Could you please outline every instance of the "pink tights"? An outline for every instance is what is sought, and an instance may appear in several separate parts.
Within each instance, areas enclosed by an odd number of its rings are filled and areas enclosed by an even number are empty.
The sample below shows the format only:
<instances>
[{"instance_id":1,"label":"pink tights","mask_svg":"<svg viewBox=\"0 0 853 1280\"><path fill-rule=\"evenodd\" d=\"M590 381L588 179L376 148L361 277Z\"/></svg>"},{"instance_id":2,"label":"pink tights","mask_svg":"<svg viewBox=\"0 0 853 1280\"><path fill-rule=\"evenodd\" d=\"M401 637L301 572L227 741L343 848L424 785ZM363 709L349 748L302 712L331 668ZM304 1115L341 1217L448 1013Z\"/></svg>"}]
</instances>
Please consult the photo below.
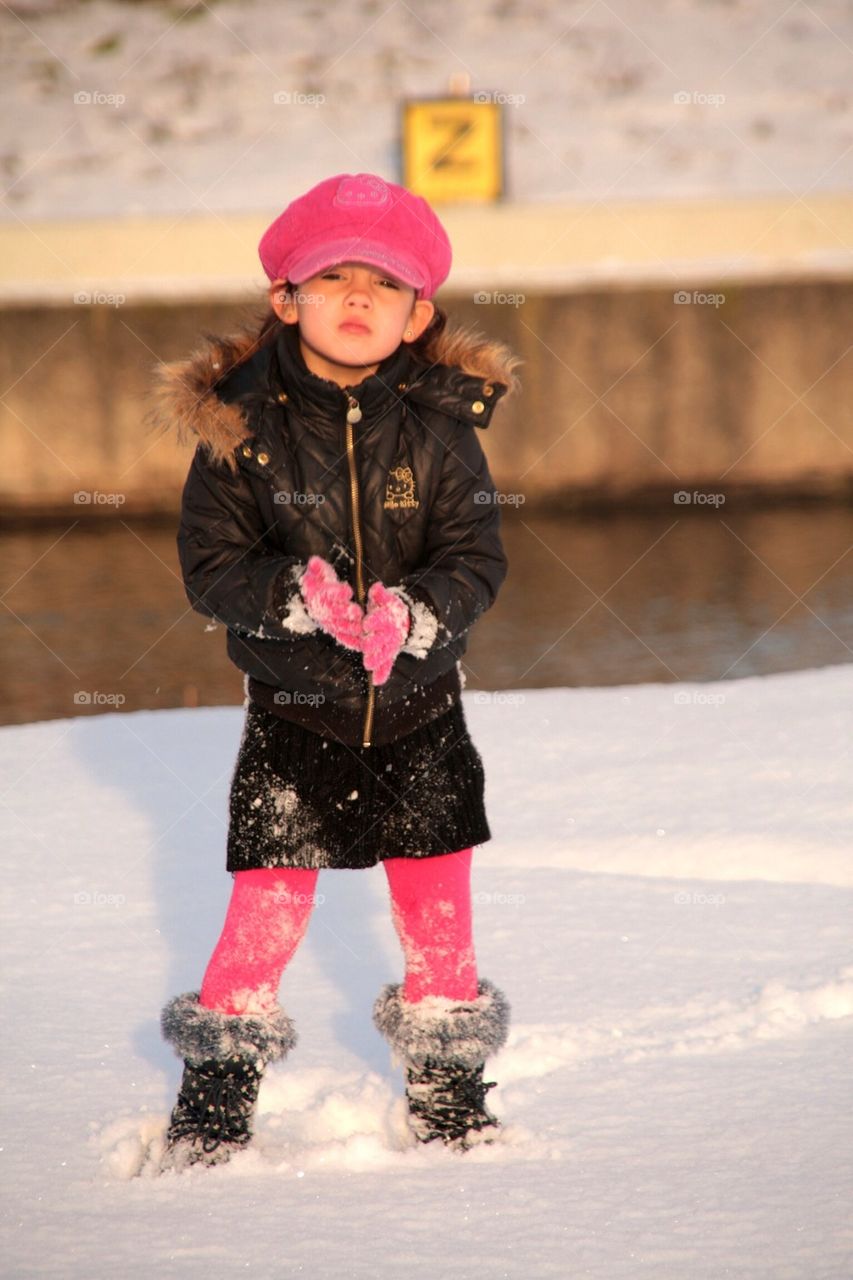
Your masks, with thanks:
<instances>
[{"instance_id":1,"label":"pink tights","mask_svg":"<svg viewBox=\"0 0 853 1280\"><path fill-rule=\"evenodd\" d=\"M261 1013L274 1009L282 973L307 930L314 899L318 870L279 868L237 872L222 932L204 975L200 999L201 1005L225 1013ZM403 996L412 1003L432 994L456 1000L475 999L479 991L473 942L470 882L472 847L458 852L419 859L399 858L383 861L389 883L392 917L404 954L406 968Z\"/></svg>"}]
</instances>

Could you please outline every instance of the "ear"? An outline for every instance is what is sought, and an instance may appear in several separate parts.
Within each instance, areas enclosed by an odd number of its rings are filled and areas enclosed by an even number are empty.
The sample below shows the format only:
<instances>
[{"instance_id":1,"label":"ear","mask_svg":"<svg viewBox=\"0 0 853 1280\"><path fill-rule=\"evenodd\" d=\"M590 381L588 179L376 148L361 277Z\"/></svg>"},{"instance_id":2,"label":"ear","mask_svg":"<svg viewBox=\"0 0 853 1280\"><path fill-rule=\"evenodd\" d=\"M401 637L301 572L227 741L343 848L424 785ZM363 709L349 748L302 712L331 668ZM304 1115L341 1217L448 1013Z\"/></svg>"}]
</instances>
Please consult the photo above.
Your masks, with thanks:
<instances>
[{"instance_id":1,"label":"ear","mask_svg":"<svg viewBox=\"0 0 853 1280\"><path fill-rule=\"evenodd\" d=\"M404 335L403 340L410 343L416 341L428 326L435 312L435 305L429 300L419 299L414 303Z\"/></svg>"},{"instance_id":2,"label":"ear","mask_svg":"<svg viewBox=\"0 0 853 1280\"><path fill-rule=\"evenodd\" d=\"M274 280L269 288L269 297L270 303L275 313L282 322L290 324L296 323L298 319L298 312L296 304L293 298L293 289L288 281Z\"/></svg>"}]
</instances>

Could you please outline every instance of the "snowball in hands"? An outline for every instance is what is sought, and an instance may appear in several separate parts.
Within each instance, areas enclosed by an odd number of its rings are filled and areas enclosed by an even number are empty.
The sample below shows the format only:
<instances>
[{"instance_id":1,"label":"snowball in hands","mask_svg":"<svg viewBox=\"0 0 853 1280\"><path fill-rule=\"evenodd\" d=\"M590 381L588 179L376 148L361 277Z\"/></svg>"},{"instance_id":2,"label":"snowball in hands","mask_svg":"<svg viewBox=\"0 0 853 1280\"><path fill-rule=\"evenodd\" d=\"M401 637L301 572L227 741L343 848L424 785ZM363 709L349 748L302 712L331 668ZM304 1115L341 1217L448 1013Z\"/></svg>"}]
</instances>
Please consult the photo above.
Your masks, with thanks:
<instances>
[{"instance_id":1,"label":"snowball in hands","mask_svg":"<svg viewBox=\"0 0 853 1280\"><path fill-rule=\"evenodd\" d=\"M409 633L410 623L409 610L401 599L377 580L368 591L368 608L363 622L362 639L363 660L365 669L373 672L374 685L382 684L387 680L393 665Z\"/></svg>"},{"instance_id":2,"label":"snowball in hands","mask_svg":"<svg viewBox=\"0 0 853 1280\"><path fill-rule=\"evenodd\" d=\"M353 598L351 585L339 579L332 565L318 556L310 556L300 587L306 608L313 621L343 646L361 652L365 669L373 674L374 685L382 684L387 680L395 660L409 633L411 622L409 610L399 596L377 581L368 589L366 614Z\"/></svg>"},{"instance_id":3,"label":"snowball in hands","mask_svg":"<svg viewBox=\"0 0 853 1280\"><path fill-rule=\"evenodd\" d=\"M353 600L351 585L339 579L332 565L316 555L309 558L306 570L301 579L300 588L308 612L314 621L340 644L350 649L361 650L362 626L364 615L358 603Z\"/></svg>"}]
</instances>

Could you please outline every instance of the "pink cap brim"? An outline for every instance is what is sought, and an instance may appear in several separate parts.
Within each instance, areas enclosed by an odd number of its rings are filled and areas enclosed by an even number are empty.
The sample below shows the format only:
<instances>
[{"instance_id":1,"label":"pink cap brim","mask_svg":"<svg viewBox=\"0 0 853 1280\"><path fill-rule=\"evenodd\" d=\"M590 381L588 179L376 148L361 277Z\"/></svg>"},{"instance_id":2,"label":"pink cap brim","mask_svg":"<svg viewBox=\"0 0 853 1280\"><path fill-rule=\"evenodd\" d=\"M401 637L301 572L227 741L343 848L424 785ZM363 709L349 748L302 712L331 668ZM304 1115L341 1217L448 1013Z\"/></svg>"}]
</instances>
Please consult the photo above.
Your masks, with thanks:
<instances>
[{"instance_id":1,"label":"pink cap brim","mask_svg":"<svg viewBox=\"0 0 853 1280\"><path fill-rule=\"evenodd\" d=\"M344 240L325 242L320 246L308 250L300 257L289 264L288 275L293 284L300 284L326 269L347 261L364 263L381 269L417 290L423 289L426 283L426 276L413 261L399 257L380 244L350 237Z\"/></svg>"}]
</instances>

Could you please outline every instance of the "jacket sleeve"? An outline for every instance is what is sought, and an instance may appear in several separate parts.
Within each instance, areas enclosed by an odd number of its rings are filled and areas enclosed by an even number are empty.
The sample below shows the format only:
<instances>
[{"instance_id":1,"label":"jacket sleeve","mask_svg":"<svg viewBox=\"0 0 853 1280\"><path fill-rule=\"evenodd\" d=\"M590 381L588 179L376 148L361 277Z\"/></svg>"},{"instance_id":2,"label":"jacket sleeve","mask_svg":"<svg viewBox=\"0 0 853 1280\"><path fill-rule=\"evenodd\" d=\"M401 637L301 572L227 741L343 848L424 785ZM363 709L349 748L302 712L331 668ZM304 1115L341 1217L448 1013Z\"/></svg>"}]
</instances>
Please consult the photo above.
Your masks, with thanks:
<instances>
[{"instance_id":1,"label":"jacket sleeve","mask_svg":"<svg viewBox=\"0 0 853 1280\"><path fill-rule=\"evenodd\" d=\"M423 658L431 649L443 647L467 632L479 616L493 604L508 569L500 533L500 511L488 465L475 428L462 423L448 445L444 458L437 492L430 513L424 564L403 579L397 589L409 606L413 621L403 651Z\"/></svg>"},{"instance_id":2,"label":"jacket sleeve","mask_svg":"<svg viewBox=\"0 0 853 1280\"><path fill-rule=\"evenodd\" d=\"M316 629L302 602L299 584L305 565L300 559L272 551L265 542L266 528L246 475L209 461L205 449L198 447L185 484L177 543L186 596L195 610L220 622L239 634L261 638L285 638L287 632L309 632Z\"/></svg>"}]
</instances>

